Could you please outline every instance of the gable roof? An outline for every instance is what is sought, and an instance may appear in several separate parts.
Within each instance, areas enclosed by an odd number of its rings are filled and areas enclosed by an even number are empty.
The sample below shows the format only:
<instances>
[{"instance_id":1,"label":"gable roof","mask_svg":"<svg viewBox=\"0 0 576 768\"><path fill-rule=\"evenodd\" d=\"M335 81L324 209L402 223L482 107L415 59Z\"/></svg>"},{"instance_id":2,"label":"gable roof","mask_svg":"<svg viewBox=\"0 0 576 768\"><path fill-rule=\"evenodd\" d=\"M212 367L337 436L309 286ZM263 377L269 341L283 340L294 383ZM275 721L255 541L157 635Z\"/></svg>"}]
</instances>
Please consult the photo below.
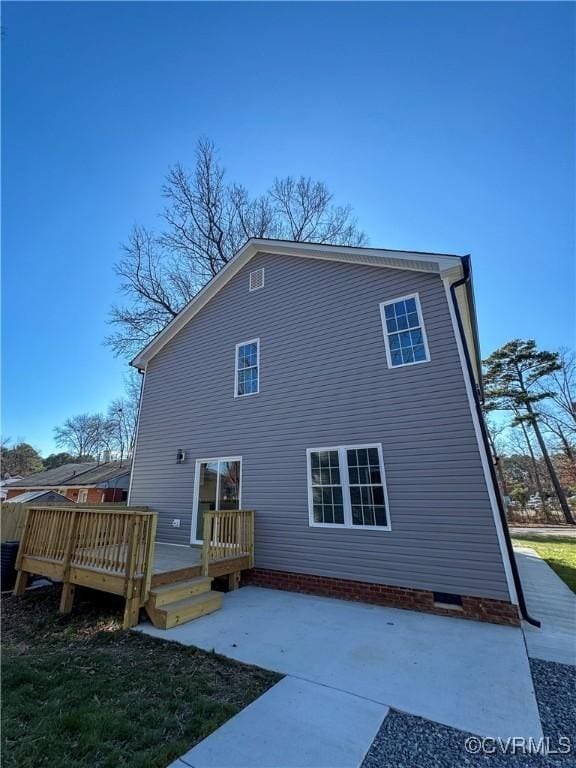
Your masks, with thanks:
<instances>
[{"instance_id":1,"label":"gable roof","mask_svg":"<svg viewBox=\"0 0 576 768\"><path fill-rule=\"evenodd\" d=\"M107 481L113 480L126 475L130 473L131 469L131 463L126 462L110 462L96 465L92 468L87 470L73 479L74 485L89 486L99 485Z\"/></svg>"},{"instance_id":2,"label":"gable roof","mask_svg":"<svg viewBox=\"0 0 576 768\"><path fill-rule=\"evenodd\" d=\"M260 253L267 253L361 264L371 266L428 272L451 278L455 280L463 276L462 258L455 255L323 244L280 240L251 238L232 258L196 295L136 356L129 364L143 371L147 364L211 299L229 280L255 256Z\"/></svg>"},{"instance_id":3,"label":"gable roof","mask_svg":"<svg viewBox=\"0 0 576 768\"><path fill-rule=\"evenodd\" d=\"M30 475L10 484L12 488L40 488L74 486L95 486L104 481L130 473L130 462L108 462L104 463L90 462L83 463L72 463L64 464L59 467Z\"/></svg>"},{"instance_id":4,"label":"gable roof","mask_svg":"<svg viewBox=\"0 0 576 768\"><path fill-rule=\"evenodd\" d=\"M39 491L26 491L9 499L9 503L38 503L42 501L54 501L61 503L74 504L67 497L52 490L41 490Z\"/></svg>"},{"instance_id":5,"label":"gable roof","mask_svg":"<svg viewBox=\"0 0 576 768\"><path fill-rule=\"evenodd\" d=\"M14 476L8 476L0 480L0 487L3 487L8 485L13 484L22 479L22 475L16 475Z\"/></svg>"}]
</instances>

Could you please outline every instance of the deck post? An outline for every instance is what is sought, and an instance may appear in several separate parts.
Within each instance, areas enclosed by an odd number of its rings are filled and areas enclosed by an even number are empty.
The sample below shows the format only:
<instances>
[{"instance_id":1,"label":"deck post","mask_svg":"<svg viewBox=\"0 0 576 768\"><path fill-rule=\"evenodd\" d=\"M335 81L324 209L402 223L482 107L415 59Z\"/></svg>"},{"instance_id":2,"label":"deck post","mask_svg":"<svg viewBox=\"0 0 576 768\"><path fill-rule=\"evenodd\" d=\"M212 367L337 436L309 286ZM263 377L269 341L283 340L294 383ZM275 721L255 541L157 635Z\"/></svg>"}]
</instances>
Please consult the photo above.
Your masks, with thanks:
<instances>
[{"instance_id":1,"label":"deck post","mask_svg":"<svg viewBox=\"0 0 576 768\"><path fill-rule=\"evenodd\" d=\"M67 614L72 611L73 603L75 592L75 585L68 581L63 584L60 602L59 607L59 613L63 614Z\"/></svg>"},{"instance_id":2,"label":"deck post","mask_svg":"<svg viewBox=\"0 0 576 768\"><path fill-rule=\"evenodd\" d=\"M139 615L141 605L140 602L140 595L138 592L136 595L129 598L127 596L123 619L123 629L128 629L138 625Z\"/></svg>"},{"instance_id":3,"label":"deck post","mask_svg":"<svg viewBox=\"0 0 576 768\"><path fill-rule=\"evenodd\" d=\"M76 543L76 536L79 517L79 513L73 509L68 530L66 533L62 578L63 584L59 609L60 614L69 614L72 610L75 591L75 586L70 583L70 573L71 563Z\"/></svg>"},{"instance_id":4,"label":"deck post","mask_svg":"<svg viewBox=\"0 0 576 768\"><path fill-rule=\"evenodd\" d=\"M16 559L15 568L17 571L17 575L13 591L13 595L18 596L23 595L27 588L30 574L21 570L23 555L26 550L30 533L30 510L27 506L25 509L25 520L21 539Z\"/></svg>"},{"instance_id":5,"label":"deck post","mask_svg":"<svg viewBox=\"0 0 576 768\"><path fill-rule=\"evenodd\" d=\"M140 602L140 594L136 593L135 576L135 572L137 560L137 551L139 544L140 519L134 513L130 517L129 526L128 551L126 564L125 587L125 597L126 601L123 622L123 628L126 629L137 625L139 616Z\"/></svg>"},{"instance_id":6,"label":"deck post","mask_svg":"<svg viewBox=\"0 0 576 768\"><path fill-rule=\"evenodd\" d=\"M151 586L151 582L152 578L155 552L155 542L157 523L157 515L155 512L151 517L149 521L148 535L146 545L147 549L144 560L146 570L142 584L142 588L141 603L143 604L147 601Z\"/></svg>"},{"instance_id":7,"label":"deck post","mask_svg":"<svg viewBox=\"0 0 576 768\"><path fill-rule=\"evenodd\" d=\"M212 530L212 516L210 512L205 512L203 519L203 532L202 555L201 561L202 569L202 576L208 576L209 566L209 552L211 544Z\"/></svg>"},{"instance_id":8,"label":"deck post","mask_svg":"<svg viewBox=\"0 0 576 768\"><path fill-rule=\"evenodd\" d=\"M19 570L16 578L15 585L13 591L13 595L18 596L22 595L26 590L28 583L30 574L24 571Z\"/></svg>"},{"instance_id":9,"label":"deck post","mask_svg":"<svg viewBox=\"0 0 576 768\"><path fill-rule=\"evenodd\" d=\"M236 571L228 574L228 587L229 591L232 591L238 589L240 584L241 573L240 571Z\"/></svg>"},{"instance_id":10,"label":"deck post","mask_svg":"<svg viewBox=\"0 0 576 768\"><path fill-rule=\"evenodd\" d=\"M249 567L253 568L254 566L254 512L255 511L251 510L248 516L248 541L249 563Z\"/></svg>"}]
</instances>

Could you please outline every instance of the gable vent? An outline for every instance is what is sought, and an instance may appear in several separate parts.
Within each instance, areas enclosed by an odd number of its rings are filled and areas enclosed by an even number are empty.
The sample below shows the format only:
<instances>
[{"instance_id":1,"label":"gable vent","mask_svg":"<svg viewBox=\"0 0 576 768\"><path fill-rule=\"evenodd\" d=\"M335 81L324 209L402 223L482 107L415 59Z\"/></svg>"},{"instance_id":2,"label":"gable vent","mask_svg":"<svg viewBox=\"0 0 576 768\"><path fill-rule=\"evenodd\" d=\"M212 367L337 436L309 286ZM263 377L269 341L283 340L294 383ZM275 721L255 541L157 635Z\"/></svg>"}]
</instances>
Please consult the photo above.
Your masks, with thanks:
<instances>
[{"instance_id":1,"label":"gable vent","mask_svg":"<svg viewBox=\"0 0 576 768\"><path fill-rule=\"evenodd\" d=\"M254 291L264 287L264 268L260 268L251 272L249 278L249 290Z\"/></svg>"}]
</instances>

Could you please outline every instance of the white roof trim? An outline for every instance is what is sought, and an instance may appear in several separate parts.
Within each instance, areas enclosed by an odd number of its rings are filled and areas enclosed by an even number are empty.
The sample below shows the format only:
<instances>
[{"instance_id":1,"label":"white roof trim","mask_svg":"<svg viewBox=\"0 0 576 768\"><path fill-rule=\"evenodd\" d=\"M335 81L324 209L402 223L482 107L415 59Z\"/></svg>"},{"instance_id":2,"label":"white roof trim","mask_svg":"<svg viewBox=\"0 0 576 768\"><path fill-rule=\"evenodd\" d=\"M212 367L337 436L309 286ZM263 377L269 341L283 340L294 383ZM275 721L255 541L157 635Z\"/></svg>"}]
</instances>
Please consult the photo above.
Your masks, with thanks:
<instances>
[{"instance_id":1,"label":"white roof trim","mask_svg":"<svg viewBox=\"0 0 576 768\"><path fill-rule=\"evenodd\" d=\"M250 239L221 270L217 275L210 280L188 304L140 352L130 363L135 367L144 370L147 364L213 297L234 276L257 254L261 252L360 264L372 266L437 273L442 276L457 279L463 275L460 257L447 255L320 244L262 239Z\"/></svg>"}]
</instances>

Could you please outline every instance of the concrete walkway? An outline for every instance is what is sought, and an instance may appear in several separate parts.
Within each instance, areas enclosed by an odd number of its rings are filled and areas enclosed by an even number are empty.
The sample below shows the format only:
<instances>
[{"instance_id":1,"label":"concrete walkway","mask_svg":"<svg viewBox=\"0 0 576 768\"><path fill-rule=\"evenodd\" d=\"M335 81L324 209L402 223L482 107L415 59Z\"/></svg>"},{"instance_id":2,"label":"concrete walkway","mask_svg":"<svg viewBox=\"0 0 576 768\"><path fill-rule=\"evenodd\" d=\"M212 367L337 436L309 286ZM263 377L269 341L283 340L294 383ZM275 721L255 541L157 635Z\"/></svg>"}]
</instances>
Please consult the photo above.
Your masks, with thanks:
<instances>
[{"instance_id":1,"label":"concrete walkway","mask_svg":"<svg viewBox=\"0 0 576 768\"><path fill-rule=\"evenodd\" d=\"M388 711L387 707L337 690L288 676L187 753L173 763L172 768L359 768Z\"/></svg>"},{"instance_id":2,"label":"concrete walkway","mask_svg":"<svg viewBox=\"0 0 576 768\"><path fill-rule=\"evenodd\" d=\"M520 629L319 597L250 587L226 594L221 611L167 631L157 630L149 624L139 626L140 630L152 635L217 652L240 661L253 664L361 698L383 706L388 706L483 736L501 737L518 736L539 738L542 734L524 640ZM343 723L335 718L333 732L335 738ZM291 720L284 723L287 730Z\"/></svg>"},{"instance_id":3,"label":"concrete walkway","mask_svg":"<svg viewBox=\"0 0 576 768\"><path fill-rule=\"evenodd\" d=\"M570 589L554 572L535 550L515 548L516 558L528 610L532 617L539 620L542 625L539 629L524 622L524 632L529 656L535 658L567 664L576 665L576 596Z\"/></svg>"}]
</instances>

